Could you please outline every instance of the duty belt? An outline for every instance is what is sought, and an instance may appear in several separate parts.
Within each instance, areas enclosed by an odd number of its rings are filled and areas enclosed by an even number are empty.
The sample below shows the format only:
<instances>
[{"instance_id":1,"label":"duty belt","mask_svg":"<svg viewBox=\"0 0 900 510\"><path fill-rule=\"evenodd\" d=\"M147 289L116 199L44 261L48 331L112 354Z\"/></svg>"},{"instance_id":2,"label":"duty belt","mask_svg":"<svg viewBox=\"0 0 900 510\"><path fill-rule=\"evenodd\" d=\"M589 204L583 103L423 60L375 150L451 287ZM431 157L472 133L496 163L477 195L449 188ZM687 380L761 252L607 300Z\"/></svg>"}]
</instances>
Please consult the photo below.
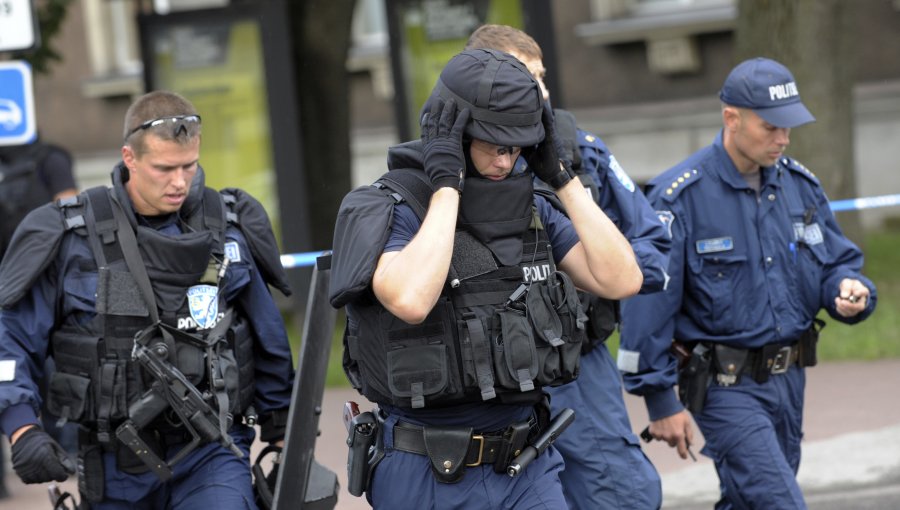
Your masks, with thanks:
<instances>
[{"instance_id":1,"label":"duty belt","mask_svg":"<svg viewBox=\"0 0 900 510\"><path fill-rule=\"evenodd\" d=\"M473 433L470 439L465 457L465 467L476 467L482 464L491 464L499 460L499 454L504 441L502 433L488 434ZM428 455L422 427L407 423L397 423L394 428L394 449L421 455Z\"/></svg>"},{"instance_id":2,"label":"duty belt","mask_svg":"<svg viewBox=\"0 0 900 510\"><path fill-rule=\"evenodd\" d=\"M750 350L748 354L748 362L745 368L746 372L764 371L770 374L779 374L784 373L794 364L799 361L799 343L795 342L787 345L772 344L763 346L759 348Z\"/></svg>"}]
</instances>

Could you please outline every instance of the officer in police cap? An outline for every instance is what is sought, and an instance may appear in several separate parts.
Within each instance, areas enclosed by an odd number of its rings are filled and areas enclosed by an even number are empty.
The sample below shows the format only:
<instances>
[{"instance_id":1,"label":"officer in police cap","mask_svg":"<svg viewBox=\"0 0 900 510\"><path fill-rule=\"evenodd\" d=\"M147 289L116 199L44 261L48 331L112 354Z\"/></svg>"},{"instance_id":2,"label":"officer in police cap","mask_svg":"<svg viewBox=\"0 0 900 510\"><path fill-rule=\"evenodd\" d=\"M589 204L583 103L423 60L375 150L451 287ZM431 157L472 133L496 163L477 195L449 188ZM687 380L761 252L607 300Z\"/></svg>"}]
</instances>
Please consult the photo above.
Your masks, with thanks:
<instances>
[{"instance_id":1,"label":"officer in police cap","mask_svg":"<svg viewBox=\"0 0 900 510\"><path fill-rule=\"evenodd\" d=\"M711 144L649 182L648 198L667 219L672 238L668 286L663 292L635 297L624 302L621 350L630 361L621 365L627 391L644 396L651 421L649 434L672 445L684 459L693 438L691 414L705 437L704 453L715 461L723 495L716 508L807 508L795 477L799 465L805 368L816 364L817 333L824 323L815 317L823 307L833 319L852 325L868 317L876 307L875 285L860 273L864 255L842 234L819 182L810 170L784 154L793 128L815 120L800 99L799 90L790 71L778 61L756 57L739 64L729 74L720 93L724 128Z\"/></svg>"},{"instance_id":2,"label":"officer in police cap","mask_svg":"<svg viewBox=\"0 0 900 510\"><path fill-rule=\"evenodd\" d=\"M259 202L237 188L218 191L205 187L199 160L201 120L192 104L177 94L158 90L138 98L126 112L122 161L112 170L112 187L98 187L34 210L17 229L0 271L0 429L10 437L13 467L24 483L60 482L76 472L76 464L40 426L38 386L45 356L53 355L58 369L48 380L47 408L61 419L79 423L78 485L82 501L96 510L132 508L177 509L246 509L253 499L248 456L255 434L252 424L260 423L263 442L282 441L293 380L291 355L284 326L267 284L290 293L268 219Z\"/></svg>"}]
</instances>

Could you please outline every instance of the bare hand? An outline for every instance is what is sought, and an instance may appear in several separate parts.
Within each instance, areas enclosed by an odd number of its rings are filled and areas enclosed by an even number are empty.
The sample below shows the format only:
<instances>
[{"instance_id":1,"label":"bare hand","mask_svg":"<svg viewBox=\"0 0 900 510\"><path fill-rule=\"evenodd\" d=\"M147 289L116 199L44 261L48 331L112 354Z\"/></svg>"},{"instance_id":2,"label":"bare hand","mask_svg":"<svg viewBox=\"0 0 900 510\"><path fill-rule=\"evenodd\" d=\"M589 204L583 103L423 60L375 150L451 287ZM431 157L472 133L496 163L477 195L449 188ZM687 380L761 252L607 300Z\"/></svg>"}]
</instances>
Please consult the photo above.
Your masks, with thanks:
<instances>
[{"instance_id":1,"label":"bare hand","mask_svg":"<svg viewBox=\"0 0 900 510\"><path fill-rule=\"evenodd\" d=\"M839 289L839 294L835 299L836 312L843 317L852 317L863 311L866 308L870 292L868 288L859 280L846 278L840 282Z\"/></svg>"},{"instance_id":2,"label":"bare hand","mask_svg":"<svg viewBox=\"0 0 900 510\"><path fill-rule=\"evenodd\" d=\"M651 422L649 430L651 435L656 439L664 441L672 447L676 448L679 455L682 459L687 459L689 454L688 447L693 443L693 433L692 420L688 411L684 410L676 414Z\"/></svg>"}]
</instances>

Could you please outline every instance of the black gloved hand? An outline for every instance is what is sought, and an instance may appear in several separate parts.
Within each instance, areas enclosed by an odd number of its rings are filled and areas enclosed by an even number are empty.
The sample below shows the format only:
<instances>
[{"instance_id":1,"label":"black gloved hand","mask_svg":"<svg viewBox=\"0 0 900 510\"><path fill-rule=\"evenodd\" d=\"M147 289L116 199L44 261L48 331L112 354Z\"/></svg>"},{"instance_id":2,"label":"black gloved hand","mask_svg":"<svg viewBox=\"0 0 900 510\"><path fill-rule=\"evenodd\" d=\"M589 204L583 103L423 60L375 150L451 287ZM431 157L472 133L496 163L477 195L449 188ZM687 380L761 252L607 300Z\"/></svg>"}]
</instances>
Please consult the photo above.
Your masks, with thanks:
<instances>
[{"instance_id":1,"label":"black gloved hand","mask_svg":"<svg viewBox=\"0 0 900 510\"><path fill-rule=\"evenodd\" d=\"M50 436L36 425L22 434L11 446L13 469L25 484L42 483L53 481L62 482L76 472L76 466L65 450Z\"/></svg>"},{"instance_id":2,"label":"black gloved hand","mask_svg":"<svg viewBox=\"0 0 900 510\"><path fill-rule=\"evenodd\" d=\"M571 163L562 161L559 155L565 153L562 142L556 132L553 114L548 103L544 103L542 115L542 122L545 132L545 136L535 149L528 150L525 156L528 165L537 177L548 184L554 189L559 189L572 179L573 173L570 167Z\"/></svg>"},{"instance_id":3,"label":"black gloved hand","mask_svg":"<svg viewBox=\"0 0 900 510\"><path fill-rule=\"evenodd\" d=\"M457 113L457 107L454 99L450 99L445 102L436 100L430 111L423 116L421 123L421 136L423 147L425 172L429 177L435 190L441 187L452 187L461 192L463 188L466 162L463 152L463 145L462 141L464 129L471 113L466 107Z\"/></svg>"}]
</instances>

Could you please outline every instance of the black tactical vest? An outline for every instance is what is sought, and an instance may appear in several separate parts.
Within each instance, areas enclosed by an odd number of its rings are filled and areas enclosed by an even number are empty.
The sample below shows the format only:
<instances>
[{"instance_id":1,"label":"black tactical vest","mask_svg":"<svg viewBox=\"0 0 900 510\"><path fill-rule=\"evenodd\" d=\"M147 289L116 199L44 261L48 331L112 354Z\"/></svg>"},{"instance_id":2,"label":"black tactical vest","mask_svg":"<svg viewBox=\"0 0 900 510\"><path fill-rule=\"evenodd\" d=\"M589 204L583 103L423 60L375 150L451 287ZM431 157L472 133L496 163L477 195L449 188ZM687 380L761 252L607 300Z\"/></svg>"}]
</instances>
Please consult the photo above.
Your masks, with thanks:
<instances>
[{"instance_id":1,"label":"black tactical vest","mask_svg":"<svg viewBox=\"0 0 900 510\"><path fill-rule=\"evenodd\" d=\"M467 178L448 281L430 315L420 324L410 325L388 312L369 290L346 303L347 319L345 334L344 368L352 384L371 401L407 408L429 408L496 399L503 402L535 402L540 399L542 385L558 385L574 380L578 374L580 351L585 340L584 315L574 286L566 274L556 271L548 238L533 203L530 173L498 182ZM398 186L383 178L377 187L394 200L415 185ZM335 255L342 259L355 251L350 240L345 253L336 242ZM353 200L345 200L343 217L352 218ZM336 239L356 228L338 224ZM332 289L333 295L343 296L343 289ZM410 204L428 202L420 198L410 200ZM503 212L491 205L503 202ZM395 170L384 176L404 175ZM497 192L500 187L515 188Z\"/></svg>"},{"instance_id":2,"label":"black tactical vest","mask_svg":"<svg viewBox=\"0 0 900 510\"><path fill-rule=\"evenodd\" d=\"M97 432L97 440L109 444L118 425L128 417L129 409L154 382L132 357L137 335L141 330L151 332L143 337L162 341L167 347L168 361L201 391L209 391L214 408L226 405L225 411L235 416L245 410L254 398L252 336L245 320L227 308L218 286L223 270L226 218L224 203L219 193L209 188L197 189L202 198L193 208L182 207L182 220L188 227L183 235L167 236L145 226L129 225L151 285L160 323L155 323L139 282L143 280L130 271L123 252L129 236L123 236L114 214L116 188L97 187L86 191L77 199L84 207L63 207L71 225L78 225L76 232L87 236L92 248L98 278L94 318L84 324L65 324L51 335L51 345L57 368L49 384L48 408L61 418L78 422ZM164 413L153 427L177 429L177 423L163 423ZM224 387L211 388L210 379L224 382Z\"/></svg>"}]
</instances>

